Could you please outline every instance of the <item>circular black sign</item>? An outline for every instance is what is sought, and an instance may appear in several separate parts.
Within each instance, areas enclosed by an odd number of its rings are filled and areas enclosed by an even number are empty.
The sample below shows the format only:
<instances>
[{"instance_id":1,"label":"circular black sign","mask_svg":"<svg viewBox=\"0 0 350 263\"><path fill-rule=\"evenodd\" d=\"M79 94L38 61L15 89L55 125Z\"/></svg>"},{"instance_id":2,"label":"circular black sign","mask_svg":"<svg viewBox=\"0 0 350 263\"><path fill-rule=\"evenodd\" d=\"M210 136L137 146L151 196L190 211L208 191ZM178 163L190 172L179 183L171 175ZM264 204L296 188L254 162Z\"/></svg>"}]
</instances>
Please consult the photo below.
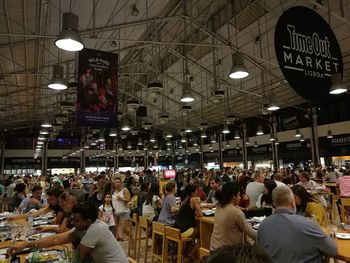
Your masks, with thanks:
<instances>
[{"instance_id":1,"label":"circular black sign","mask_svg":"<svg viewBox=\"0 0 350 263\"><path fill-rule=\"evenodd\" d=\"M318 102L329 98L329 91L331 84L331 76L335 73L343 73L343 65L341 51L336 38L332 30L326 21L317 13L313 10L302 6L296 6L287 10L282 14L277 23L274 36L276 56L283 75L290 85L299 95L308 100Z\"/></svg>"}]
</instances>

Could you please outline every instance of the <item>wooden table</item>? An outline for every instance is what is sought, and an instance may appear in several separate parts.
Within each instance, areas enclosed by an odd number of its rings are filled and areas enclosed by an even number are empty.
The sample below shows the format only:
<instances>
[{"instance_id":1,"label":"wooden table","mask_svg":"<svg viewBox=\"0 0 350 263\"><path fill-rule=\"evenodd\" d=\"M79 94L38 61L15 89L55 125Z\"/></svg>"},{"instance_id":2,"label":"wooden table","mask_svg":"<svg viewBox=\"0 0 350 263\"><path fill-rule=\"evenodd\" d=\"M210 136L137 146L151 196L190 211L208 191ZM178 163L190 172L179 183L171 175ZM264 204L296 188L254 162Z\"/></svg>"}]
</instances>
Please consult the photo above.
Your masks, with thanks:
<instances>
[{"instance_id":1,"label":"wooden table","mask_svg":"<svg viewBox=\"0 0 350 263\"><path fill-rule=\"evenodd\" d=\"M207 217L203 216L204 217L198 217L199 222L200 240L200 248L208 250L210 250L210 241L213 230L214 224L214 216ZM334 258L337 259L342 260L346 262L350 262L350 240L347 240L335 239L336 244L337 242L338 250L338 255Z\"/></svg>"},{"instance_id":2,"label":"wooden table","mask_svg":"<svg viewBox=\"0 0 350 263\"><path fill-rule=\"evenodd\" d=\"M45 249L48 250L52 250L56 249L59 250L63 250L67 249L70 251L74 250L73 249L73 247L71 243L67 243L69 244L57 245L59 246L53 246ZM0 244L0 248L6 248L11 246L11 240L7 240L9 241L1 242ZM26 224L26 220L24 219L19 219L12 222L20 225L24 225ZM27 254L20 254L22 255L18 255L19 259L20 259L20 263L25 263ZM25 241L16 241L16 244L20 244L24 242Z\"/></svg>"}]
</instances>

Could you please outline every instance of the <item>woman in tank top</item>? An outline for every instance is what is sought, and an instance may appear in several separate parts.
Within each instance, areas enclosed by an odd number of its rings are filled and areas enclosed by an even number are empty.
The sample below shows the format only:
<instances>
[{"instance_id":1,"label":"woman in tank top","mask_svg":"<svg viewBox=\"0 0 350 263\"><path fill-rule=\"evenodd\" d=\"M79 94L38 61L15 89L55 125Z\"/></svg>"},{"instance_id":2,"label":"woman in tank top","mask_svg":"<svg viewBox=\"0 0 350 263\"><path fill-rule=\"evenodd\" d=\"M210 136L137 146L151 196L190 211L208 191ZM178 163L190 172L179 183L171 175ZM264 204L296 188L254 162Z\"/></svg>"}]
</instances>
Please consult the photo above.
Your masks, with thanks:
<instances>
[{"instance_id":1,"label":"woman in tank top","mask_svg":"<svg viewBox=\"0 0 350 263\"><path fill-rule=\"evenodd\" d=\"M116 232L117 240L119 240L123 241L128 239L129 237L129 226L130 210L127 205L130 200L131 200L130 195L130 194L127 188L123 188L122 185L122 181L120 177L117 177L114 182L114 188L112 191L112 203L115 211L116 219L115 217Z\"/></svg>"}]
</instances>

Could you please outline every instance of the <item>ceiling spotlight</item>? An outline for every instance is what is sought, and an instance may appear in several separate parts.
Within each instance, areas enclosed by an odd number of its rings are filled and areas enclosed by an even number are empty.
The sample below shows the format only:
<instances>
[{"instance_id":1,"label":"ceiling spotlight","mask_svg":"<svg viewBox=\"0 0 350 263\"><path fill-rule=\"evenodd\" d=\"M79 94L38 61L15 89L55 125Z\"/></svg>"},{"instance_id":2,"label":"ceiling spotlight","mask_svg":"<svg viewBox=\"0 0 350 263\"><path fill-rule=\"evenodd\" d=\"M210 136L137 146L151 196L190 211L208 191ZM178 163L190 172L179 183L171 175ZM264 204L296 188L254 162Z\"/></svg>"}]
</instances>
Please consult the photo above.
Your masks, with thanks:
<instances>
[{"instance_id":1,"label":"ceiling spotlight","mask_svg":"<svg viewBox=\"0 0 350 263\"><path fill-rule=\"evenodd\" d=\"M41 130L40 130L39 134L44 135L50 134L49 133L47 129L43 129Z\"/></svg>"},{"instance_id":2,"label":"ceiling spotlight","mask_svg":"<svg viewBox=\"0 0 350 263\"><path fill-rule=\"evenodd\" d=\"M328 139L332 139L333 137L332 131L329 129L327 132L327 137Z\"/></svg>"},{"instance_id":3,"label":"ceiling spotlight","mask_svg":"<svg viewBox=\"0 0 350 263\"><path fill-rule=\"evenodd\" d=\"M241 79L246 77L250 74L249 73L247 69L244 65L244 60L243 55L241 52L237 51L232 55L232 67L230 72L229 77L233 79Z\"/></svg>"},{"instance_id":4,"label":"ceiling spotlight","mask_svg":"<svg viewBox=\"0 0 350 263\"><path fill-rule=\"evenodd\" d=\"M194 98L192 94L191 88L191 84L187 82L183 86L183 92L181 98L181 102L190 102L194 101Z\"/></svg>"},{"instance_id":5,"label":"ceiling spotlight","mask_svg":"<svg viewBox=\"0 0 350 263\"><path fill-rule=\"evenodd\" d=\"M66 81L63 78L63 72L64 70L62 65L56 64L57 65L53 65L53 76L48 85L48 88L55 90L63 90L67 89L68 86Z\"/></svg>"},{"instance_id":6,"label":"ceiling spotlight","mask_svg":"<svg viewBox=\"0 0 350 263\"><path fill-rule=\"evenodd\" d=\"M118 135L116 129L111 129L109 135L111 137L116 137Z\"/></svg>"},{"instance_id":7,"label":"ceiling spotlight","mask_svg":"<svg viewBox=\"0 0 350 263\"><path fill-rule=\"evenodd\" d=\"M264 134L263 129L261 125L259 125L258 128L256 135L259 135L257 136L262 135Z\"/></svg>"},{"instance_id":8,"label":"ceiling spotlight","mask_svg":"<svg viewBox=\"0 0 350 263\"><path fill-rule=\"evenodd\" d=\"M62 30L54 44L60 49L62 49L68 51L79 51L83 49L84 47L82 40L78 33L78 24L79 20L78 16L70 12L65 12L67 13L63 13L63 15Z\"/></svg>"},{"instance_id":9,"label":"ceiling spotlight","mask_svg":"<svg viewBox=\"0 0 350 263\"><path fill-rule=\"evenodd\" d=\"M234 139L240 139L240 135L238 131L236 130L234 135Z\"/></svg>"},{"instance_id":10,"label":"ceiling spotlight","mask_svg":"<svg viewBox=\"0 0 350 263\"><path fill-rule=\"evenodd\" d=\"M330 94L335 95L343 93L347 91L347 90L346 86L342 82L342 78L340 73L336 73L332 75L332 85L329 92Z\"/></svg>"},{"instance_id":11,"label":"ceiling spotlight","mask_svg":"<svg viewBox=\"0 0 350 263\"><path fill-rule=\"evenodd\" d=\"M131 129L129 125L125 123L124 123L121 128L122 131L130 131Z\"/></svg>"},{"instance_id":12,"label":"ceiling spotlight","mask_svg":"<svg viewBox=\"0 0 350 263\"><path fill-rule=\"evenodd\" d=\"M41 125L41 127L46 128L51 128L52 127L51 123L47 122L49 121L44 121Z\"/></svg>"},{"instance_id":13,"label":"ceiling spotlight","mask_svg":"<svg viewBox=\"0 0 350 263\"><path fill-rule=\"evenodd\" d=\"M302 133L301 135L299 128L297 129L296 130L294 137L298 138L302 137Z\"/></svg>"},{"instance_id":14,"label":"ceiling spotlight","mask_svg":"<svg viewBox=\"0 0 350 263\"><path fill-rule=\"evenodd\" d=\"M230 131L227 124L224 124L224 127L222 131L223 134L227 134L231 132Z\"/></svg>"},{"instance_id":15,"label":"ceiling spotlight","mask_svg":"<svg viewBox=\"0 0 350 263\"><path fill-rule=\"evenodd\" d=\"M267 104L267 110L270 111L275 111L280 109L280 108L275 99L273 95L269 98L268 106Z\"/></svg>"}]
</instances>

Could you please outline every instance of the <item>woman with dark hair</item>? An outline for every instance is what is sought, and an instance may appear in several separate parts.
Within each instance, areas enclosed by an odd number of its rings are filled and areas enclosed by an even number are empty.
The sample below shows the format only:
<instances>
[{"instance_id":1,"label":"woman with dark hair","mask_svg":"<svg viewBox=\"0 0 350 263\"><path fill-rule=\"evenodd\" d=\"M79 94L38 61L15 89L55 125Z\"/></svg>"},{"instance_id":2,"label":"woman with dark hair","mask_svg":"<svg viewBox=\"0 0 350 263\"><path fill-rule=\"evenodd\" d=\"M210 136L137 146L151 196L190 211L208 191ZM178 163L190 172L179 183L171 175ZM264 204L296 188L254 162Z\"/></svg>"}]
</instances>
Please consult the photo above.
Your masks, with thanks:
<instances>
[{"instance_id":1,"label":"woman with dark hair","mask_svg":"<svg viewBox=\"0 0 350 263\"><path fill-rule=\"evenodd\" d=\"M183 237L187 237L192 236L197 232L194 228L197 226L196 221L196 216L199 217L203 216L198 197L196 197L196 186L192 184L188 184L185 189L186 197L182 202L179 211L178 215L175 222L174 227L178 228L181 232Z\"/></svg>"},{"instance_id":2,"label":"woman with dark hair","mask_svg":"<svg viewBox=\"0 0 350 263\"><path fill-rule=\"evenodd\" d=\"M147 216L149 221L151 222L156 218L157 220L160 211L158 210L161 208L162 202L159 191L159 183L151 183L147 193L145 197L145 200L143 204L142 210L142 214L143 216Z\"/></svg>"},{"instance_id":3,"label":"woman with dark hair","mask_svg":"<svg viewBox=\"0 0 350 263\"><path fill-rule=\"evenodd\" d=\"M321 226L326 226L327 224L327 217L325 209L319 201L306 191L304 187L300 185L294 185L292 188L297 208L297 212L301 213L307 217L311 217L315 219Z\"/></svg>"},{"instance_id":4,"label":"woman with dark hair","mask_svg":"<svg viewBox=\"0 0 350 263\"><path fill-rule=\"evenodd\" d=\"M210 250L213 251L218 248L227 245L245 244L245 234L253 239L256 239L257 232L249 225L244 214L238 206L240 202L240 184L237 182L231 182L223 185L222 190L216 190L215 197L218 202L214 218L214 227L213 232L211 238L210 246Z\"/></svg>"},{"instance_id":5,"label":"woman with dark hair","mask_svg":"<svg viewBox=\"0 0 350 263\"><path fill-rule=\"evenodd\" d=\"M256 201L256 206L260 208L273 208L272 196L272 192L277 186L276 182L273 180L268 180L264 182L264 185L263 194L261 194L258 198L257 203Z\"/></svg>"}]
</instances>

